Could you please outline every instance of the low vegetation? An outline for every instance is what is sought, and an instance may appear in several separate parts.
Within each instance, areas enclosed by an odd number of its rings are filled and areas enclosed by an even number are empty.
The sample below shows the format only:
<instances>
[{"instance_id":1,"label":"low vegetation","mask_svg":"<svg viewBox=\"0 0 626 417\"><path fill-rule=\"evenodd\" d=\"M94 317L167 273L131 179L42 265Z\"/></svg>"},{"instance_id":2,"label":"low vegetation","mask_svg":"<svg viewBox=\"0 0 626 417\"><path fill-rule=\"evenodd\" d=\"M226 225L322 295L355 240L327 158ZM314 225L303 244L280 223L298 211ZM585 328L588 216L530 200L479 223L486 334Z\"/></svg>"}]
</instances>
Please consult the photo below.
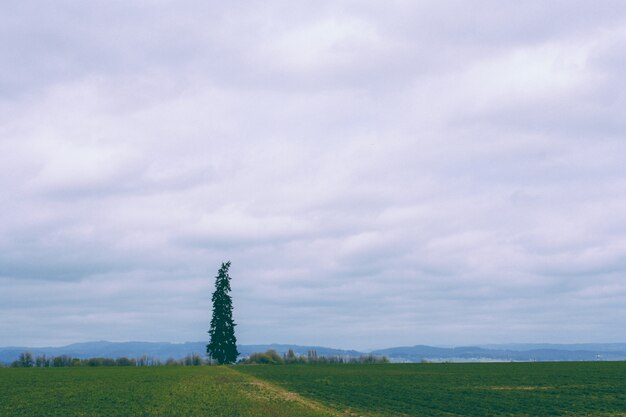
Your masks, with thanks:
<instances>
[{"instance_id":1,"label":"low vegetation","mask_svg":"<svg viewBox=\"0 0 626 417\"><path fill-rule=\"evenodd\" d=\"M96 357L83 359L72 357L67 355L53 356L40 355L35 357L29 352L22 352L17 360L9 365L15 368L24 368L35 367L39 368L58 367L73 367L86 366L90 367L103 366L194 366L214 364L216 362L202 357L196 353L190 354L180 359L169 358L165 361L146 355L135 358L120 357L115 359L111 358ZM384 356L366 355L357 357L351 356L319 356L315 350L310 350L306 356L296 354L290 348L289 351L281 356L274 350L269 350L263 353L253 353L248 357L240 360L239 363L246 364L269 364L273 365L292 364L342 364L389 363L388 359Z\"/></svg>"},{"instance_id":2,"label":"low vegetation","mask_svg":"<svg viewBox=\"0 0 626 417\"><path fill-rule=\"evenodd\" d=\"M439 416L590 416L622 416L626 407L626 362L544 362L540 363L425 364L294 364L290 366L262 366L246 365L228 366L116 367L0 368L0 416L8 416L189 416L193 415L238 416L402 416L412 415Z\"/></svg>"},{"instance_id":3,"label":"low vegetation","mask_svg":"<svg viewBox=\"0 0 626 417\"><path fill-rule=\"evenodd\" d=\"M239 366L238 370L340 410L348 410L356 415L375 416L422 415L427 416L552 416L556 415L601 416L624 415L626 408L626 362L544 362L540 363L409 364L290 366Z\"/></svg>"},{"instance_id":4,"label":"low vegetation","mask_svg":"<svg viewBox=\"0 0 626 417\"><path fill-rule=\"evenodd\" d=\"M115 359L111 358L95 357L82 359L66 355L54 356L39 355L35 357L29 352L22 352L18 359L9 365L14 368L26 368L35 367L39 368L62 367L75 367L86 366L90 367L101 366L164 366L173 366L177 365L184 366L197 366L205 364L211 364L209 360L203 358L199 355L194 353L179 359L170 358L165 361L159 359L148 355L143 355L137 358L120 357Z\"/></svg>"},{"instance_id":5,"label":"low vegetation","mask_svg":"<svg viewBox=\"0 0 626 417\"><path fill-rule=\"evenodd\" d=\"M287 393L268 384L224 366L180 367L165 367L89 367L0 369L0 416L22 417L49 416L107 416L249 416L286 417L301 416L306 417L337 416L322 406L291 393Z\"/></svg>"},{"instance_id":6,"label":"low vegetation","mask_svg":"<svg viewBox=\"0 0 626 417\"><path fill-rule=\"evenodd\" d=\"M262 353L253 353L247 358L242 359L239 363L244 364L269 364L273 365L292 364L354 364L377 363L388 363L389 361L385 356L367 355L357 357L351 356L319 356L315 350L309 350L306 356L300 355L296 355L291 348L282 356L272 349Z\"/></svg>"}]
</instances>

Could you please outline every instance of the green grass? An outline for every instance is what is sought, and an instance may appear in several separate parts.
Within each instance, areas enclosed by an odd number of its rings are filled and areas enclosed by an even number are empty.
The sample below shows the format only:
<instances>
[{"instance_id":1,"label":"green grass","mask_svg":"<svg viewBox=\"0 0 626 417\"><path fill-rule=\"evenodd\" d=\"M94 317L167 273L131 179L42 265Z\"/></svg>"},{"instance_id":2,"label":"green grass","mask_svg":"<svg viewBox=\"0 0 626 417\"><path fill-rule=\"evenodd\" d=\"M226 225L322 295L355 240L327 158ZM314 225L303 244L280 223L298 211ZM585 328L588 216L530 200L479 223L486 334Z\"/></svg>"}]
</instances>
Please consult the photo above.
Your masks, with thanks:
<instances>
[{"instance_id":1,"label":"green grass","mask_svg":"<svg viewBox=\"0 0 626 417\"><path fill-rule=\"evenodd\" d=\"M558 363L325 365L244 366L228 367L108 367L0 369L0 416L248 416L297 417L343 415L380 416L564 416L626 416L626 362L564 362Z\"/></svg>"},{"instance_id":2,"label":"green grass","mask_svg":"<svg viewBox=\"0 0 626 417\"><path fill-rule=\"evenodd\" d=\"M185 416L266 416L270 417L287 416L324 416L333 415L310 403L289 397L267 385L259 383L249 376L234 371L227 367L204 367L150 367L144 368L128 367L13 369L0 369L0 416Z\"/></svg>"},{"instance_id":3,"label":"green grass","mask_svg":"<svg viewBox=\"0 0 626 417\"><path fill-rule=\"evenodd\" d=\"M360 415L377 416L409 415L414 416L565 416L569 415L588 416L626 416L626 362L556 362L550 363L417 364L339 365L243 366L236 369L323 403L341 411L350 411Z\"/></svg>"}]
</instances>

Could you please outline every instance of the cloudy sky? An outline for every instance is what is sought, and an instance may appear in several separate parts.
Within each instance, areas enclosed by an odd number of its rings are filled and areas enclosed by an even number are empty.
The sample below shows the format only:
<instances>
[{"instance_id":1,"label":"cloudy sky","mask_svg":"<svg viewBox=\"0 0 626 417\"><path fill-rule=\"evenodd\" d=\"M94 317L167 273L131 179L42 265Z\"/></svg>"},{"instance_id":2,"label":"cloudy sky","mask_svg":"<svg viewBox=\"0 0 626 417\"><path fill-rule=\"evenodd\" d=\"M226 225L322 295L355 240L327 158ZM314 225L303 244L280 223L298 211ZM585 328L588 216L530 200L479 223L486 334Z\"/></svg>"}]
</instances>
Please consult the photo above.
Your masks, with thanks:
<instances>
[{"instance_id":1,"label":"cloudy sky","mask_svg":"<svg viewBox=\"0 0 626 417\"><path fill-rule=\"evenodd\" d=\"M626 342L626 2L592 1L319 1L31 1L0 4L0 345L42 346L93 340L206 341L214 277L222 261L230 260L238 341L245 344L272 342L310 344L363 349L416 344L445 345L510 342Z\"/></svg>"}]
</instances>

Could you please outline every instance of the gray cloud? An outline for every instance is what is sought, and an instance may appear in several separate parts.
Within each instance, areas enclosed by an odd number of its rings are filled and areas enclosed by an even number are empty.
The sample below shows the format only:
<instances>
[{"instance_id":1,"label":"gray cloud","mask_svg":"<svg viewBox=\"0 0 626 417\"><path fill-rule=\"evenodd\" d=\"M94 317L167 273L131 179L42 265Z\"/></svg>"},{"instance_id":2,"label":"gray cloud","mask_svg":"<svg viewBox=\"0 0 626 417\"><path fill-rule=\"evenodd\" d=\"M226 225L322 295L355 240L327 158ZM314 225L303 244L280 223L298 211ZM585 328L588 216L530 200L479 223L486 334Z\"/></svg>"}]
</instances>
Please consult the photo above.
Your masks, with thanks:
<instances>
[{"instance_id":1,"label":"gray cloud","mask_svg":"<svg viewBox=\"0 0 626 417\"><path fill-rule=\"evenodd\" d=\"M395 2L220 3L176 2L23 2L0 6L0 161L0 315L0 344L58 344L91 339L202 340L208 325L213 277L221 261L231 258L236 319L241 343L286 342L367 348L406 344L454 344L527 341L562 342L623 341L624 261L626 237L623 102L626 7L620 2L526 2L509 6L495 2Z\"/></svg>"}]
</instances>

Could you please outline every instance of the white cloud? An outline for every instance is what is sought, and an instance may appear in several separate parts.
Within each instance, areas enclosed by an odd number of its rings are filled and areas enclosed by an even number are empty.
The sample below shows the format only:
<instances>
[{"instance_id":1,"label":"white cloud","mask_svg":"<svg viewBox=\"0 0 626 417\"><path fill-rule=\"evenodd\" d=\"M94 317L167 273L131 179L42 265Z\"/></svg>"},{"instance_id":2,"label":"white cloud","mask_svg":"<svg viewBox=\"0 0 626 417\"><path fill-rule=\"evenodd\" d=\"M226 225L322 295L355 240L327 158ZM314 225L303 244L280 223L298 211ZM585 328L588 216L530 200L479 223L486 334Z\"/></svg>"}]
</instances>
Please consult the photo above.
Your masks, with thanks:
<instances>
[{"instance_id":1,"label":"white cloud","mask_svg":"<svg viewBox=\"0 0 626 417\"><path fill-rule=\"evenodd\" d=\"M276 71L281 72L313 73L324 70L328 71L339 70L346 66L355 67L364 52L374 52L381 42L374 28L364 21L350 17L346 18L328 17L310 24L300 25L290 29L276 37L270 37L261 48L263 60L267 60Z\"/></svg>"},{"instance_id":2,"label":"white cloud","mask_svg":"<svg viewBox=\"0 0 626 417\"><path fill-rule=\"evenodd\" d=\"M7 344L49 344L91 339L199 340L206 336L212 278L221 261L232 259L233 291L241 343L292 342L363 348L417 343L440 344L522 341L623 341L618 305L625 249L623 141L623 33L624 7L559 2L504 5L487 1L471 6L461 2L347 2L197 4L193 2L61 4L52 11L38 1L4 7L3 20L0 53L7 64L0 71L0 270L1 302L0 338Z\"/></svg>"}]
</instances>

